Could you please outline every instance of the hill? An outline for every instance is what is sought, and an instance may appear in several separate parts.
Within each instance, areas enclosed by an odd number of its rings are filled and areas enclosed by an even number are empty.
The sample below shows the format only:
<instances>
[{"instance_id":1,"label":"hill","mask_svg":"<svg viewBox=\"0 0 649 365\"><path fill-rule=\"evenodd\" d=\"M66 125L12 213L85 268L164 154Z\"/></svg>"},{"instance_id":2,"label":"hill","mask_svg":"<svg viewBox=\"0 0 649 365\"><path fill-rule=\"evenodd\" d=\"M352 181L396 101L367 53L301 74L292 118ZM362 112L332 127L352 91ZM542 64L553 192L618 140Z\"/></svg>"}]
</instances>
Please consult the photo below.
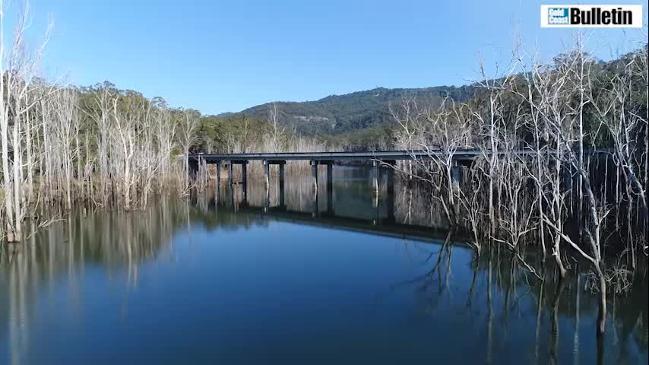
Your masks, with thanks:
<instances>
[{"instance_id":1,"label":"hill","mask_svg":"<svg viewBox=\"0 0 649 365\"><path fill-rule=\"evenodd\" d=\"M473 94L473 86L456 87L452 86L440 86L425 88L400 88L396 89L378 88L341 95L332 95L315 101L299 102L282 102L268 103L252 107L235 114L255 119L269 119L269 113L274 103L277 108L278 121L281 125L306 136L315 136L334 135L362 130L386 127L394 123L389 109L391 105L398 105L405 98L414 98L419 101L428 103L437 104L447 95L457 101L467 101ZM232 112L221 116L233 116Z\"/></svg>"}]
</instances>

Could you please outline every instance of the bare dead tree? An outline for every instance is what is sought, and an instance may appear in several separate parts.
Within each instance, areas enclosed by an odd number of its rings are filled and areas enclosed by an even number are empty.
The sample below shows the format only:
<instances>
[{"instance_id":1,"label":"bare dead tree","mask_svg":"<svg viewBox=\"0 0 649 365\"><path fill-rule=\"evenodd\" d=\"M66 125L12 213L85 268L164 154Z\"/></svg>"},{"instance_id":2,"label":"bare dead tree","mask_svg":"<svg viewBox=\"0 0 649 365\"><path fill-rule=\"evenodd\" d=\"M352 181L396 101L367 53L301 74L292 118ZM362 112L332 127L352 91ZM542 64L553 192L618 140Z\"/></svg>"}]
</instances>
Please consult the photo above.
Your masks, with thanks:
<instances>
[{"instance_id":1,"label":"bare dead tree","mask_svg":"<svg viewBox=\"0 0 649 365\"><path fill-rule=\"evenodd\" d=\"M197 111L191 110L186 110L182 112L180 123L180 128L178 128L180 144L184 155L184 168L186 173L185 188L189 187L189 153L191 146L196 142L196 133L198 129L200 120L199 120Z\"/></svg>"}]
</instances>

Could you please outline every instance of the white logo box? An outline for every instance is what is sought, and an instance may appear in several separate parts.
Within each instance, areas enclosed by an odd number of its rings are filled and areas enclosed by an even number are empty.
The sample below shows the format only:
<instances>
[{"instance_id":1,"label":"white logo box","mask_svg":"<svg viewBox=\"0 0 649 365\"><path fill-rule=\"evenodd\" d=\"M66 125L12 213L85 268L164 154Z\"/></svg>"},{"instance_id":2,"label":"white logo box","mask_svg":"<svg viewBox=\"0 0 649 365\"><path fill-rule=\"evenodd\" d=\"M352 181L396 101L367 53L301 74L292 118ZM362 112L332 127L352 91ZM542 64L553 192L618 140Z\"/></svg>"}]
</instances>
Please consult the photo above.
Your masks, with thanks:
<instances>
[{"instance_id":1,"label":"white logo box","mask_svg":"<svg viewBox=\"0 0 649 365\"><path fill-rule=\"evenodd\" d=\"M547 4L540 7L540 23L541 27L572 28L642 28L643 24L643 5L627 4ZM575 24L571 22L573 9L579 9L580 13L580 21L590 17L590 24ZM629 20L629 14L632 22L626 24L614 24L620 20ZM607 18L609 23L603 24Z\"/></svg>"}]
</instances>

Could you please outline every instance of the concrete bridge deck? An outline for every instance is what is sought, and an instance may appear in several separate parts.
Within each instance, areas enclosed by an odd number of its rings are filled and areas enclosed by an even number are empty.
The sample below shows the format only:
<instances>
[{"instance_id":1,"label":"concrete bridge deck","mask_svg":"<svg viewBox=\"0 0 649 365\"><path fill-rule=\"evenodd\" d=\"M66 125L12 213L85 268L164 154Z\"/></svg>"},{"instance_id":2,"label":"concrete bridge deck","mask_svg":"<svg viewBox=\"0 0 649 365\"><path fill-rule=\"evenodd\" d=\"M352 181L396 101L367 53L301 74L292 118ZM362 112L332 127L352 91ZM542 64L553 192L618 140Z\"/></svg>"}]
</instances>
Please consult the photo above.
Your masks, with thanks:
<instances>
[{"instance_id":1,"label":"concrete bridge deck","mask_svg":"<svg viewBox=\"0 0 649 365\"><path fill-rule=\"evenodd\" d=\"M403 150L386 151L326 152L292 152L270 153L246 153L216 154L194 153L189 155L190 161L203 161L207 163L218 163L222 161L231 161L237 163L248 161L266 161L270 163L278 163L288 161L310 161L319 162L342 161L370 161L374 160L383 161L430 159L446 156L447 152L440 149L430 149L409 151ZM473 160L481 156L491 156L492 152L478 149L458 149L453 152L453 160L464 161ZM519 149L512 151L498 151L497 155L502 156L514 153L517 156L535 156L538 152L528 149ZM588 149L584 152L589 155L611 153L608 149ZM545 151L546 154L552 152Z\"/></svg>"},{"instance_id":2,"label":"concrete bridge deck","mask_svg":"<svg viewBox=\"0 0 649 365\"><path fill-rule=\"evenodd\" d=\"M364 161L381 160L388 161L405 160L424 159L444 156L444 152L440 150L435 150L425 151L422 150L418 151L370 151L348 152L294 152L272 153L244 153L222 154L190 154L189 158L195 160L201 160L207 163L215 163L223 161L233 161L237 162L248 161L267 161L271 163L275 162L294 161L316 161L320 162L339 161ZM483 153L478 150L457 150L454 154L454 159L463 160L470 160L474 159Z\"/></svg>"}]
</instances>

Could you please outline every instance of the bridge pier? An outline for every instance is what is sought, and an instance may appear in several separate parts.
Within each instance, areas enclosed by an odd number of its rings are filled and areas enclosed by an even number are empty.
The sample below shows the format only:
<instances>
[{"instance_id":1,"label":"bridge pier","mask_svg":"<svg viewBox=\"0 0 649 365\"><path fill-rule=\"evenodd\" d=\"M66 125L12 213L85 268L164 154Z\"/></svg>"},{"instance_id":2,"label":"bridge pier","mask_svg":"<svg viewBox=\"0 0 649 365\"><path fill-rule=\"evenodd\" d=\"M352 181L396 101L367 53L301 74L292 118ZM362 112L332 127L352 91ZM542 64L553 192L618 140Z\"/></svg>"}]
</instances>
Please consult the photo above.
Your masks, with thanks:
<instances>
[{"instance_id":1,"label":"bridge pier","mask_svg":"<svg viewBox=\"0 0 649 365\"><path fill-rule=\"evenodd\" d=\"M285 161L281 161L280 163L279 161L279 190L278 194L279 206L281 208L283 208L285 204L284 197L285 199L285 188L284 190L285 182Z\"/></svg>"},{"instance_id":2,"label":"bridge pier","mask_svg":"<svg viewBox=\"0 0 649 365\"><path fill-rule=\"evenodd\" d=\"M314 160L311 160L310 162L312 174L313 188L316 194L316 198L317 198L318 184L318 161Z\"/></svg>"},{"instance_id":3,"label":"bridge pier","mask_svg":"<svg viewBox=\"0 0 649 365\"><path fill-rule=\"evenodd\" d=\"M231 160L228 165L228 184L231 188L233 185L233 163Z\"/></svg>"},{"instance_id":4,"label":"bridge pier","mask_svg":"<svg viewBox=\"0 0 649 365\"><path fill-rule=\"evenodd\" d=\"M328 162L330 161L326 162L327 170L327 191L331 190L333 185L333 162Z\"/></svg>"},{"instance_id":5,"label":"bridge pier","mask_svg":"<svg viewBox=\"0 0 649 365\"><path fill-rule=\"evenodd\" d=\"M266 191L270 190L269 189L270 183L270 170L269 172L270 166L270 162L266 160L263 161L264 177L264 182Z\"/></svg>"},{"instance_id":6,"label":"bridge pier","mask_svg":"<svg viewBox=\"0 0 649 365\"><path fill-rule=\"evenodd\" d=\"M372 176L373 192L374 190L372 205L375 210L374 224L377 224L383 221L390 222L394 222L394 170L396 167L396 160L373 160L372 165ZM380 198L382 171L385 171L386 177L386 193L384 198L384 202L386 207L386 215L385 219L381 219ZM387 168L382 168L382 165L387 165Z\"/></svg>"},{"instance_id":7,"label":"bridge pier","mask_svg":"<svg viewBox=\"0 0 649 365\"><path fill-rule=\"evenodd\" d=\"M241 164L242 178L241 182L244 184L248 183L247 182L247 166L248 162L246 161L241 161L240 164Z\"/></svg>"},{"instance_id":8,"label":"bridge pier","mask_svg":"<svg viewBox=\"0 0 649 365\"><path fill-rule=\"evenodd\" d=\"M396 167L396 161L383 161L390 166L386 170L387 175L386 198L385 197L386 204L387 216L386 218L387 222L392 223L395 221L394 208L394 170Z\"/></svg>"},{"instance_id":9,"label":"bridge pier","mask_svg":"<svg viewBox=\"0 0 649 365\"><path fill-rule=\"evenodd\" d=\"M219 197L220 191L220 178L221 162L219 161L218 160L215 164L216 172L216 181L215 192L216 200L217 202Z\"/></svg>"},{"instance_id":10,"label":"bridge pier","mask_svg":"<svg viewBox=\"0 0 649 365\"><path fill-rule=\"evenodd\" d=\"M242 203L243 205L247 205L247 191L248 193L247 184L247 167L248 161L240 161L242 174L242 178L241 182L242 186L242 195L243 193Z\"/></svg>"},{"instance_id":11,"label":"bridge pier","mask_svg":"<svg viewBox=\"0 0 649 365\"><path fill-rule=\"evenodd\" d=\"M284 201L285 193L285 168L286 160L263 160L264 178L264 182L266 197L266 207L270 207L270 166L274 164L279 166L278 181L279 179L278 188L278 205L283 208L285 203Z\"/></svg>"},{"instance_id":12,"label":"bridge pier","mask_svg":"<svg viewBox=\"0 0 649 365\"><path fill-rule=\"evenodd\" d=\"M374 194L378 196L379 190L380 169L380 161L376 160L372 161L373 180L373 184Z\"/></svg>"},{"instance_id":13,"label":"bridge pier","mask_svg":"<svg viewBox=\"0 0 649 365\"><path fill-rule=\"evenodd\" d=\"M458 161L454 161L451 170L452 187L454 190L458 190L462 181L462 173L461 166L456 162Z\"/></svg>"},{"instance_id":14,"label":"bridge pier","mask_svg":"<svg viewBox=\"0 0 649 365\"><path fill-rule=\"evenodd\" d=\"M247 166L249 162L248 160L230 160L228 163L228 185L233 197L234 197L235 193L234 184L235 186L234 175L234 165L241 165L241 181L235 183L241 186L242 195L241 204L245 206L247 203L248 193L247 184L248 180L247 175ZM220 189L220 165L222 161L216 161L217 171L217 193Z\"/></svg>"},{"instance_id":15,"label":"bridge pier","mask_svg":"<svg viewBox=\"0 0 649 365\"><path fill-rule=\"evenodd\" d=\"M329 161L327 164L327 182L326 186L327 200L327 214L332 215L334 214L333 201L333 161Z\"/></svg>"}]
</instances>

